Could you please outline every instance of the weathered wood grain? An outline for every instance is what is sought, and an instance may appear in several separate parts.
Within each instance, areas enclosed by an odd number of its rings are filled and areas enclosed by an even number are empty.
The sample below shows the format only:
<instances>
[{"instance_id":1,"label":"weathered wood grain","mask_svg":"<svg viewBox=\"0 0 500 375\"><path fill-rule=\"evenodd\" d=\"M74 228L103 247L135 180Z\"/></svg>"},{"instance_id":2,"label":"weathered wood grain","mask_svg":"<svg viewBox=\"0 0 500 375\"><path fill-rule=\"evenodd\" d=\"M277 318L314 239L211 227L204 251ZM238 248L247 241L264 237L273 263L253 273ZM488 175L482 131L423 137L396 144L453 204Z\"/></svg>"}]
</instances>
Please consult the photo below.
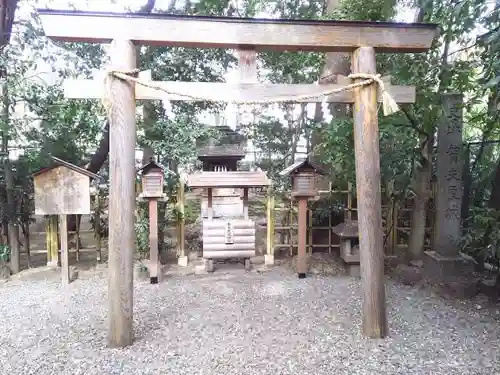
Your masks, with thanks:
<instances>
[{"instance_id":1,"label":"weathered wood grain","mask_svg":"<svg viewBox=\"0 0 500 375\"><path fill-rule=\"evenodd\" d=\"M255 256L255 249L250 249L248 250L219 250L215 251L205 250L203 252L203 257L207 259L247 259L251 258Z\"/></svg>"},{"instance_id":2,"label":"weathered wood grain","mask_svg":"<svg viewBox=\"0 0 500 375\"><path fill-rule=\"evenodd\" d=\"M437 26L430 24L402 24L381 22L339 21L321 21L231 18L217 17L202 17L166 15L138 15L110 13L69 12L38 10L45 33L50 39L77 42L108 43L116 37L123 37L140 44L159 46L178 46L194 48L230 48L253 47L257 50L292 51L351 52L362 45L372 47L381 52L422 52L428 50L436 33Z\"/></svg>"},{"instance_id":3,"label":"weathered wood grain","mask_svg":"<svg viewBox=\"0 0 500 375\"><path fill-rule=\"evenodd\" d=\"M387 324L385 300L384 269L384 256L381 203L380 170L379 137L376 94L377 90L375 84L354 89L355 100L354 109L354 138L355 158L360 246L361 275L363 294L363 331L366 336L373 338L381 338L387 336ZM375 50L370 47L361 47L354 52L352 58L352 73L376 74Z\"/></svg>"},{"instance_id":4,"label":"weathered wood grain","mask_svg":"<svg viewBox=\"0 0 500 375\"><path fill-rule=\"evenodd\" d=\"M61 215L84 214L89 214L91 210L90 205L90 186L89 177L63 166L57 166L35 176L34 177L35 209L35 215Z\"/></svg>"},{"instance_id":5,"label":"weathered wood grain","mask_svg":"<svg viewBox=\"0 0 500 375\"><path fill-rule=\"evenodd\" d=\"M133 265L135 243L134 216L135 206L135 182L136 174L135 165L136 127L135 120L136 108L134 84L117 79L113 79L111 86L112 109L109 117L110 123L110 141L109 164L110 183L109 194L109 258L108 262L109 276L109 311L108 315L109 323L108 342L110 347L122 347L133 344ZM117 39L111 44L111 63L113 68L128 71L136 67L135 47L132 42L127 40Z\"/></svg>"},{"instance_id":6,"label":"weathered wood grain","mask_svg":"<svg viewBox=\"0 0 500 375\"><path fill-rule=\"evenodd\" d=\"M266 175L266 173L261 171L250 172L246 171L213 172L204 171L191 174L188 177L188 186L192 188L233 188L256 187L268 186L270 182Z\"/></svg>"},{"instance_id":7,"label":"weathered wood grain","mask_svg":"<svg viewBox=\"0 0 500 375\"><path fill-rule=\"evenodd\" d=\"M210 259L245 258L249 258L255 256L255 223L251 220L236 219L231 220L232 234L231 243L226 243L227 220L203 220L203 257Z\"/></svg>"}]
</instances>

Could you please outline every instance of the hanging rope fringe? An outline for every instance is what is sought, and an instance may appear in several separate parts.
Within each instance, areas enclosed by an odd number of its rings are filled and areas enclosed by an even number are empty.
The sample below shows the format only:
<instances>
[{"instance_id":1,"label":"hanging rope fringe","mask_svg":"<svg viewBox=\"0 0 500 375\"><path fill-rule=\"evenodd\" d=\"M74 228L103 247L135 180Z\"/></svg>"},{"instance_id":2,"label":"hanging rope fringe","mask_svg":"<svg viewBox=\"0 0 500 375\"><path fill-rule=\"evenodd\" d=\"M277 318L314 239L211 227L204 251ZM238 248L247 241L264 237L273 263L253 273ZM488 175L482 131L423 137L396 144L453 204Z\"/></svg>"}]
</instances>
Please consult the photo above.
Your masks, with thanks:
<instances>
[{"instance_id":1,"label":"hanging rope fringe","mask_svg":"<svg viewBox=\"0 0 500 375\"><path fill-rule=\"evenodd\" d=\"M142 80L133 76L137 74L140 70L136 69L129 72L114 70L108 72L105 77L105 91L102 103L107 111L111 110L111 93L110 89L111 79L109 78L115 77L129 82L133 82L142 86L161 91L169 95L173 95L191 100L213 102L224 101L238 105L241 104L251 105L256 104L271 104L285 102L292 102L303 101L309 99L317 99L321 97L326 98L333 94L351 90L360 87L369 85L374 83L377 84L382 95L382 102L383 112L385 116L392 114L399 111L399 106L388 92L386 91L385 86L379 75L359 73L349 75L348 78L353 79L363 79L363 81L358 81L340 88L325 90L321 90L321 85L318 85L318 92L313 94L289 96L282 96L268 99L256 100L220 99L215 96L199 96L195 94L177 92L170 90L163 84L161 86L152 82ZM168 102L168 98L163 100Z\"/></svg>"}]
</instances>

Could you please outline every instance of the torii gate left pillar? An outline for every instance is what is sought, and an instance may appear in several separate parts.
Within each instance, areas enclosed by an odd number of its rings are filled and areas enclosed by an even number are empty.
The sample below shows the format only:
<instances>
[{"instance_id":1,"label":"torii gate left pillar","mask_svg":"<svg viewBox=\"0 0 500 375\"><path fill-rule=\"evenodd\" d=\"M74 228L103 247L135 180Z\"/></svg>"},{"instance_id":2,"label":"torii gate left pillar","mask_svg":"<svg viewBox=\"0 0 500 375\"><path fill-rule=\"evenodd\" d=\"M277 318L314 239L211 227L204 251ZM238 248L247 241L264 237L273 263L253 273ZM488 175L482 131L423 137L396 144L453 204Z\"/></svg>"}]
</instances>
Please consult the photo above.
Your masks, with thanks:
<instances>
[{"instance_id":1,"label":"torii gate left pillar","mask_svg":"<svg viewBox=\"0 0 500 375\"><path fill-rule=\"evenodd\" d=\"M108 267L109 271L108 282L109 296L108 317L109 323L108 342L110 347L122 347L133 344L133 265L135 243L134 217L135 213L135 179L136 175L135 160L136 132L136 117L135 84L110 76L111 82L111 106L109 114L110 128L109 173L110 178L109 199L109 236ZM127 72L136 68L136 50L134 44L129 40L123 40L115 39L111 44L110 52L112 67Z\"/></svg>"}]
</instances>

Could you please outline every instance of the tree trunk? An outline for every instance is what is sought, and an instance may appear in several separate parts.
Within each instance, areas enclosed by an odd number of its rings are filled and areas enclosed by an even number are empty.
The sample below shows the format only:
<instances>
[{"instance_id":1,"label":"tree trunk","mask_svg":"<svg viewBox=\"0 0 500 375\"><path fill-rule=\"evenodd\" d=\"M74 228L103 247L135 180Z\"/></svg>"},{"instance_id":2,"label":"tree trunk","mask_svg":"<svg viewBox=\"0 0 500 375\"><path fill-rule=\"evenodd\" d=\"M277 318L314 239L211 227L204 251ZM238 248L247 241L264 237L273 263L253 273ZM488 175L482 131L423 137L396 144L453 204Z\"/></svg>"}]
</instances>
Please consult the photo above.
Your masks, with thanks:
<instances>
[{"instance_id":1,"label":"tree trunk","mask_svg":"<svg viewBox=\"0 0 500 375\"><path fill-rule=\"evenodd\" d=\"M18 4L18 0L0 0L0 54L2 48L9 44L15 13Z\"/></svg>"},{"instance_id":2,"label":"tree trunk","mask_svg":"<svg viewBox=\"0 0 500 375\"><path fill-rule=\"evenodd\" d=\"M96 151L92 157L86 169L91 172L97 174L106 161L109 153L109 141L110 143L109 134L109 121L106 121L101 140L98 147ZM70 231L75 229L69 229Z\"/></svg>"},{"instance_id":3,"label":"tree trunk","mask_svg":"<svg viewBox=\"0 0 500 375\"><path fill-rule=\"evenodd\" d=\"M434 140L434 136L432 135L423 140L423 144L421 152L422 154L420 165L416 170L415 185L415 195L411 215L411 228L409 242L409 255L412 260L421 260L423 256L425 243L425 234L427 214L428 204L431 193L430 185L432 172L432 153Z\"/></svg>"},{"instance_id":4,"label":"tree trunk","mask_svg":"<svg viewBox=\"0 0 500 375\"><path fill-rule=\"evenodd\" d=\"M443 51L441 55L441 64L439 76L439 85L436 95L437 103L433 106L430 119L420 131L421 151L421 165L415 169L415 192L414 205L411 216L411 224L409 244L409 257L415 260L419 260L423 257L425 241L425 227L427 216L428 203L430 195L430 185L433 165L432 154L436 124L439 120L439 116L442 100L442 93L446 92L451 82L451 77L449 70L448 58L451 41L450 25L449 24L447 32L444 36L444 42ZM415 22L424 22L426 15L425 9L422 5L416 14ZM453 19L448 22L453 23ZM414 126L418 126L415 122Z\"/></svg>"},{"instance_id":5,"label":"tree trunk","mask_svg":"<svg viewBox=\"0 0 500 375\"><path fill-rule=\"evenodd\" d=\"M104 164L105 163L109 153L109 144L110 140L109 135L109 121L106 121L104 130L102 138L96 151L93 155L86 169L91 172L97 174ZM80 224L81 216L71 215L68 219L68 231L76 231L77 223L77 219ZM139 13L150 13L153 9L157 0L147 0L146 4L139 10Z\"/></svg>"},{"instance_id":6,"label":"tree trunk","mask_svg":"<svg viewBox=\"0 0 500 375\"><path fill-rule=\"evenodd\" d=\"M17 224L17 206L14 191L14 178L12 164L11 164L8 150L10 134L10 112L9 114L10 100L7 85L5 83L3 88L2 109L2 115L4 128L2 134L2 147L4 159L4 170L6 193L6 201L8 221L7 231L8 233L8 243L10 248L11 268L12 273L18 273L20 270L20 256L19 252L20 248L19 243L19 228ZM8 74L5 66L1 73L0 79L6 79Z\"/></svg>"},{"instance_id":7,"label":"tree trunk","mask_svg":"<svg viewBox=\"0 0 500 375\"><path fill-rule=\"evenodd\" d=\"M31 266L30 246L30 233L29 222L23 224L22 229L24 241L24 249L27 259L27 263L29 269Z\"/></svg>"},{"instance_id":8,"label":"tree trunk","mask_svg":"<svg viewBox=\"0 0 500 375\"><path fill-rule=\"evenodd\" d=\"M321 84L337 82L337 75L343 75L347 76L350 72L350 53L333 52L325 53L325 63L321 73L320 74L319 83ZM323 115L322 103L316 103L313 121L315 125L311 133L310 150L311 154L314 160L315 151L316 147L321 143L321 134L323 129L322 124L324 116ZM334 119L339 119L348 116L348 105L331 103L329 107L330 112ZM328 15L342 6L342 0L326 0L325 10Z\"/></svg>"}]
</instances>

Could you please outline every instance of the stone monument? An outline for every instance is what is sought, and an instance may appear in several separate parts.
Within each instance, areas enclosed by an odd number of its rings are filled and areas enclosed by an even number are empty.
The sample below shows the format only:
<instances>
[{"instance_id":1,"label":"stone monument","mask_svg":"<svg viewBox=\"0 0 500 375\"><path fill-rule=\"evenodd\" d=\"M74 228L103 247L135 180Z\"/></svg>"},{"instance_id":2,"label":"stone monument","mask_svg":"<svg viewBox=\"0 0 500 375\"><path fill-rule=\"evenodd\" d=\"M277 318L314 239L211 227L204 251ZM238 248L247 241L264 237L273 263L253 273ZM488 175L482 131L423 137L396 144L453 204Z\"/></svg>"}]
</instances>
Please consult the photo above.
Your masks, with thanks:
<instances>
[{"instance_id":1,"label":"stone monument","mask_svg":"<svg viewBox=\"0 0 500 375\"><path fill-rule=\"evenodd\" d=\"M462 177L463 161L462 154L463 98L461 94L451 93L443 95L443 116L439 125L438 132L437 157L437 191L433 250L426 252L426 267L431 274L440 278L451 276L463 266L463 259L459 256L461 231L461 203L463 191Z\"/></svg>"}]
</instances>

